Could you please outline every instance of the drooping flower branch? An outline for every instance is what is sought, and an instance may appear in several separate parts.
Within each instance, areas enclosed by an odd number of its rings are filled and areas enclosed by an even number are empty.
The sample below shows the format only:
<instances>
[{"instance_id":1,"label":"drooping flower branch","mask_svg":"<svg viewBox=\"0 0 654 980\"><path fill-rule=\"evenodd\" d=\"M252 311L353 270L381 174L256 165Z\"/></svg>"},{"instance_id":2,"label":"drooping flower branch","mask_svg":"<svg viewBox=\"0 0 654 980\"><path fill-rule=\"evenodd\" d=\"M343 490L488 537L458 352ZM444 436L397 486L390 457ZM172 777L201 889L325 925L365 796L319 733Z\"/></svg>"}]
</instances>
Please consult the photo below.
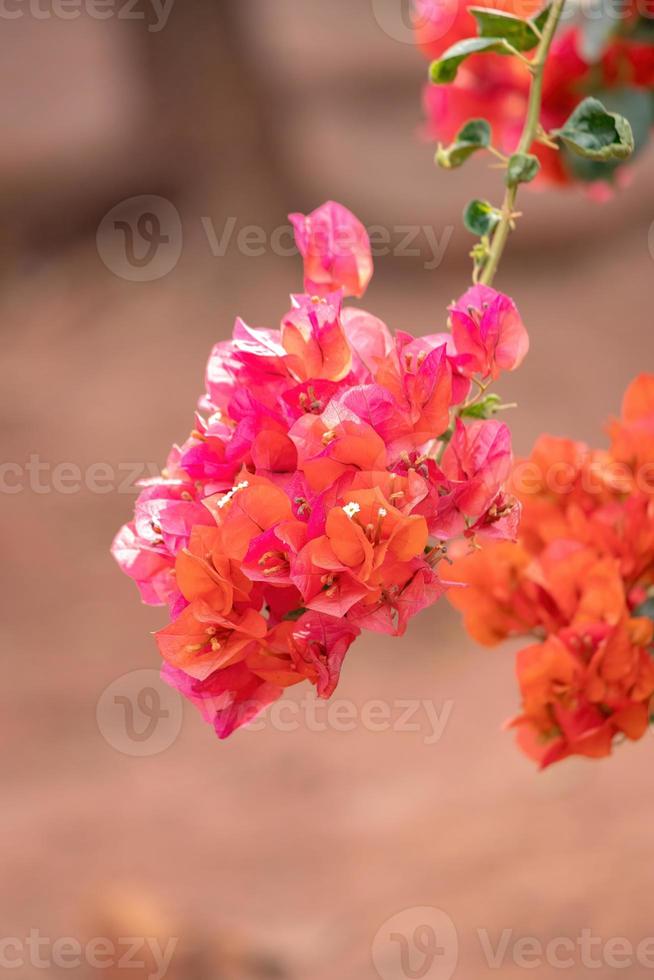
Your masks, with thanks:
<instances>
[{"instance_id":1,"label":"drooping flower branch","mask_svg":"<svg viewBox=\"0 0 654 980\"><path fill-rule=\"evenodd\" d=\"M279 329L252 328L238 318L231 339L214 347L191 434L182 445L173 447L162 475L142 485L133 520L118 532L112 551L122 570L136 582L145 603L168 606L172 622L156 634L165 679L192 701L222 739L250 720L291 686L307 680L324 699L334 693L346 654L363 629L402 636L412 616L434 603L452 583L440 570L456 542L511 541L517 537L521 504L506 489L512 463L510 431L494 415L503 405L487 388L502 372L517 369L528 351L528 336L514 301L491 286L511 228L518 185L535 177L539 162L531 152L534 139L549 142L555 137L588 158L617 158L629 151L631 131L625 120L591 100L581 104L558 134L540 129L541 99L547 61L563 2L559 0L531 20L477 8L479 35L445 51L431 68L434 84L450 83L470 55L497 52L533 76L518 148L509 158L492 143L490 124L484 119L470 119L452 146L439 148L439 162L455 167L480 149L492 149L505 170L506 196L502 209L474 200L466 210L466 224L477 236L474 283L449 310L448 331L417 338L402 329L392 334L381 319L343 302L347 296L363 297L374 270L366 228L345 208L331 201L311 214L290 216L304 263L304 293L294 296Z\"/></svg>"},{"instance_id":2,"label":"drooping flower branch","mask_svg":"<svg viewBox=\"0 0 654 980\"><path fill-rule=\"evenodd\" d=\"M532 147L542 129L541 122L542 95L545 65L566 0L554 0L548 14L540 37L535 56L528 66L532 76L526 117L521 137L515 152L507 162L506 179L506 189L498 223L493 232L487 253L484 249L478 253L480 270L479 278L482 283L489 285L493 282L514 221L517 196L520 184L537 173L539 168L538 159L531 154Z\"/></svg>"}]
</instances>

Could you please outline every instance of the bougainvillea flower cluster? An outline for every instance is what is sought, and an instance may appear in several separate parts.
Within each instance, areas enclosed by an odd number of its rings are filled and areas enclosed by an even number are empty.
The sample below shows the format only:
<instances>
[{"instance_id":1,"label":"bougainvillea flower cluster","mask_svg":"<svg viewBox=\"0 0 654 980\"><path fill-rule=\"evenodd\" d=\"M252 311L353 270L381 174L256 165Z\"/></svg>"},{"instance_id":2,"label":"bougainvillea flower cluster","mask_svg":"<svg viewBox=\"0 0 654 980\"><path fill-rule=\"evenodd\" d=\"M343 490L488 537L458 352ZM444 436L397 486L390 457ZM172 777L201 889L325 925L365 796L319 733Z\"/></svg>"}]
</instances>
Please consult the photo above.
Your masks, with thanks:
<instances>
[{"instance_id":1,"label":"bougainvillea flower cluster","mask_svg":"<svg viewBox=\"0 0 654 980\"><path fill-rule=\"evenodd\" d=\"M450 308L451 331L417 338L402 330L392 334L379 318L343 303L346 295L362 295L373 272L370 245L364 228L346 208L330 203L307 216L291 216L305 265L305 294L295 295L279 329L253 328L237 319L231 340L216 344L208 363L205 388L189 439L173 448L162 476L143 485L132 520L116 536L112 551L124 572L136 581L145 603L168 605L172 622L156 634L165 678L196 705L222 738L251 719L292 685L307 680L324 699L334 692L347 651L363 629L401 636L412 616L437 600L448 586L437 568L455 537L515 538L520 508L503 488L512 466L510 434L505 424L483 415L483 392L492 378L518 366L528 350L527 335L513 301L487 287L474 287Z\"/></svg>"},{"instance_id":2,"label":"bougainvillea flower cluster","mask_svg":"<svg viewBox=\"0 0 654 980\"><path fill-rule=\"evenodd\" d=\"M465 589L449 591L450 600L463 612L467 629L481 644L494 645L509 636L528 636L532 642L517 655L517 671L523 710L512 722L524 750L544 767L572 755L606 757L621 738L638 739L647 731L654 680L654 375L642 375L631 384L624 398L622 417L610 424L611 450L599 451L572 440L540 437L529 459L516 463L511 485L524 507L518 544L502 542L456 560L449 576L467 585Z\"/></svg>"},{"instance_id":3,"label":"bougainvillea flower cluster","mask_svg":"<svg viewBox=\"0 0 654 980\"><path fill-rule=\"evenodd\" d=\"M634 3L607 5L606 10L569 5L550 51L544 75L541 123L548 133L562 126L585 95L597 97L608 109L624 114L630 121L639 147L646 143L654 120L654 33L651 17L642 16ZM491 123L496 148L510 155L518 143L527 107L531 77L528 65L519 60L496 54L473 55L460 67L456 80L448 86L427 85L423 94L430 137L449 144L467 121L482 116ZM414 17L417 44L428 59L437 59L454 43L476 35L476 23L468 8L475 5L454 0L415 0ZM609 193L610 184L624 178L624 166L581 159L565 151L541 143L532 148L542 164L536 184L567 185L583 181L600 200ZM486 0L477 6L497 9L522 18L534 17L544 5L538 0Z\"/></svg>"}]
</instances>

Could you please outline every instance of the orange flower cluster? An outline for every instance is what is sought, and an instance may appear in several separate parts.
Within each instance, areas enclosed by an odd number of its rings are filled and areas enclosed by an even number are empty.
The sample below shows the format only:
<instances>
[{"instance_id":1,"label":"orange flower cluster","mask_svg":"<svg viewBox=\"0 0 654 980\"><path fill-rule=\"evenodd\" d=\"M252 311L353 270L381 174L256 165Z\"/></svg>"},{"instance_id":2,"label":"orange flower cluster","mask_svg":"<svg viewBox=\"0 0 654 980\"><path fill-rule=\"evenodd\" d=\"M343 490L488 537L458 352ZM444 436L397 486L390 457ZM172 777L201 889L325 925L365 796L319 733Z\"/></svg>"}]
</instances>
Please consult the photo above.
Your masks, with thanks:
<instances>
[{"instance_id":1,"label":"orange flower cluster","mask_svg":"<svg viewBox=\"0 0 654 980\"><path fill-rule=\"evenodd\" d=\"M517 673L522 700L522 712L510 722L524 751L544 767L574 754L595 758L607 756L620 738L638 739L647 731L654 679L654 375L640 375L626 391L621 418L610 423L611 450L597 452L578 442L542 436L528 459L515 464L512 491L523 503L523 519L518 543L501 542L456 560L450 578L467 586L449 593L450 602L462 612L468 632L483 645L495 645L510 636L529 636L535 641L517 654Z\"/></svg>"}]
</instances>

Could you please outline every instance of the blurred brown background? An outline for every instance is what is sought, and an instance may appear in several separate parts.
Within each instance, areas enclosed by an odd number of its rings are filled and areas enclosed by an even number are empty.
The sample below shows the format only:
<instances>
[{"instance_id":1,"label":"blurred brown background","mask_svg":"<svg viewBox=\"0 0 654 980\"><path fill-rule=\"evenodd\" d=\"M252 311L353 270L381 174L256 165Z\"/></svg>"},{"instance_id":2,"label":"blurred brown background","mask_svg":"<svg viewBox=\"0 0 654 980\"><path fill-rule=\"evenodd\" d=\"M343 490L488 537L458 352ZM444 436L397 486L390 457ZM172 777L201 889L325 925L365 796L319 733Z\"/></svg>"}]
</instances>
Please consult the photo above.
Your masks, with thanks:
<instances>
[{"instance_id":1,"label":"blurred brown background","mask_svg":"<svg viewBox=\"0 0 654 980\"><path fill-rule=\"evenodd\" d=\"M654 933L649 911L653 737L601 764L568 763L539 776L499 728L516 704L511 651L476 650L445 603L418 619L402 642L368 635L350 655L337 696L357 705L425 698L452 713L437 743L423 713L417 731L284 731L244 732L221 745L190 706L159 720L152 744L132 740L112 708L111 691L135 692L134 670L157 671L158 655L148 632L164 624L165 611L146 609L108 556L111 537L130 514L134 496L123 486L131 464L162 464L170 444L188 433L209 347L229 334L236 313L254 325L276 325L302 280L300 263L265 246L257 257L236 243L239 230L257 224L268 238L291 210L310 210L329 197L344 202L368 224L384 227L397 251L408 226L429 226L412 244L421 254L381 256L365 305L396 328L423 333L443 328L445 305L468 285L470 240L458 217L471 193L498 194L500 176L479 163L451 176L434 170L431 148L418 139L424 62L408 42L406 11L397 0L175 0L164 21L160 3L95 7L89 0L58 9L13 0L0 14L0 220L3 353L3 485L2 641L9 680L0 690L3 733L3 865L0 880L0 938L118 936L166 934L180 939L169 977L181 980L290 976L310 980L451 976L449 971L403 973L381 941L382 974L372 964L373 937L394 914L428 905L447 912L459 933L459 978L523 975L509 952L499 971L489 969L477 930L551 940L591 929L605 940L623 935L635 944ZM521 404L513 417L516 447L524 452L542 430L600 441L604 417L618 409L621 392L635 372L652 367L650 227L654 212L652 154L635 166L633 185L614 202L599 207L574 194L521 195L525 216L502 268L499 284L516 297L532 335L532 353L523 369L502 384L502 395ZM142 196L164 198L174 209L143 228L156 253L152 266L125 263L126 233L97 230L113 207L133 227L144 212ZM89 468L102 462L114 476L101 491L88 485ZM594 969L576 961L575 977L613 975L609 964ZM222 257L213 251L230 218L235 232ZM409 911L403 918L409 940L422 915ZM620 970L628 978L650 975L641 964ZM528 971L537 978L559 974L545 966ZM163 271L149 282L125 279ZM42 975L27 962L20 976Z\"/></svg>"}]
</instances>

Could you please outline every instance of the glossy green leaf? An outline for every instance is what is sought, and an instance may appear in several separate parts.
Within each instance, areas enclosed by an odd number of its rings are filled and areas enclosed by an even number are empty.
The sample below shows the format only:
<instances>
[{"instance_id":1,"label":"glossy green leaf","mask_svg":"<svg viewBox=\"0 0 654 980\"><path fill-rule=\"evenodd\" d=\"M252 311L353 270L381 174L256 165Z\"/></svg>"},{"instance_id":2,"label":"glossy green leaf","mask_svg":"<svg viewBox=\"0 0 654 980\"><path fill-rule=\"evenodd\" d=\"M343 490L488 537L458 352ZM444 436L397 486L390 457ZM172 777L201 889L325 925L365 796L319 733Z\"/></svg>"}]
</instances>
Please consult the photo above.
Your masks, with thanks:
<instances>
[{"instance_id":1,"label":"glossy green leaf","mask_svg":"<svg viewBox=\"0 0 654 980\"><path fill-rule=\"evenodd\" d=\"M463 217L465 227L473 234L480 237L489 235L498 223L501 217L501 213L488 202L483 200L475 199L466 206Z\"/></svg>"},{"instance_id":2,"label":"glossy green leaf","mask_svg":"<svg viewBox=\"0 0 654 980\"><path fill-rule=\"evenodd\" d=\"M506 179L506 183L510 185L521 183L527 183L531 181L536 177L540 170L540 162L534 154L515 153L509 159L507 166Z\"/></svg>"},{"instance_id":3,"label":"glossy green leaf","mask_svg":"<svg viewBox=\"0 0 654 980\"><path fill-rule=\"evenodd\" d=\"M436 162L443 168L450 169L459 167L474 153L489 146L491 142L491 126L485 119L473 119L466 123L457 135L454 142L445 148L439 144L436 156Z\"/></svg>"},{"instance_id":4,"label":"glossy green leaf","mask_svg":"<svg viewBox=\"0 0 654 980\"><path fill-rule=\"evenodd\" d=\"M494 53L506 55L517 54L516 50L504 38L492 38L477 37L466 39L455 44L445 51L441 58L433 62L430 67L430 78L433 84L446 84L452 82L456 77L460 64L472 55L484 53Z\"/></svg>"},{"instance_id":5,"label":"glossy green leaf","mask_svg":"<svg viewBox=\"0 0 654 980\"><path fill-rule=\"evenodd\" d=\"M597 98L586 98L580 103L562 128L553 131L553 135L561 139L566 147L572 152L587 159L604 162L621 161L628 158L634 151L634 138L630 122L623 116L614 112L609 112Z\"/></svg>"},{"instance_id":6,"label":"glossy green leaf","mask_svg":"<svg viewBox=\"0 0 654 980\"><path fill-rule=\"evenodd\" d=\"M536 47L539 42L539 33L547 20L550 9L548 5L532 22L500 10L481 7L469 7L469 12L476 18L479 36L485 38L502 38L511 44L515 50L522 52L529 51ZM536 31L532 23L537 27Z\"/></svg>"}]
</instances>

